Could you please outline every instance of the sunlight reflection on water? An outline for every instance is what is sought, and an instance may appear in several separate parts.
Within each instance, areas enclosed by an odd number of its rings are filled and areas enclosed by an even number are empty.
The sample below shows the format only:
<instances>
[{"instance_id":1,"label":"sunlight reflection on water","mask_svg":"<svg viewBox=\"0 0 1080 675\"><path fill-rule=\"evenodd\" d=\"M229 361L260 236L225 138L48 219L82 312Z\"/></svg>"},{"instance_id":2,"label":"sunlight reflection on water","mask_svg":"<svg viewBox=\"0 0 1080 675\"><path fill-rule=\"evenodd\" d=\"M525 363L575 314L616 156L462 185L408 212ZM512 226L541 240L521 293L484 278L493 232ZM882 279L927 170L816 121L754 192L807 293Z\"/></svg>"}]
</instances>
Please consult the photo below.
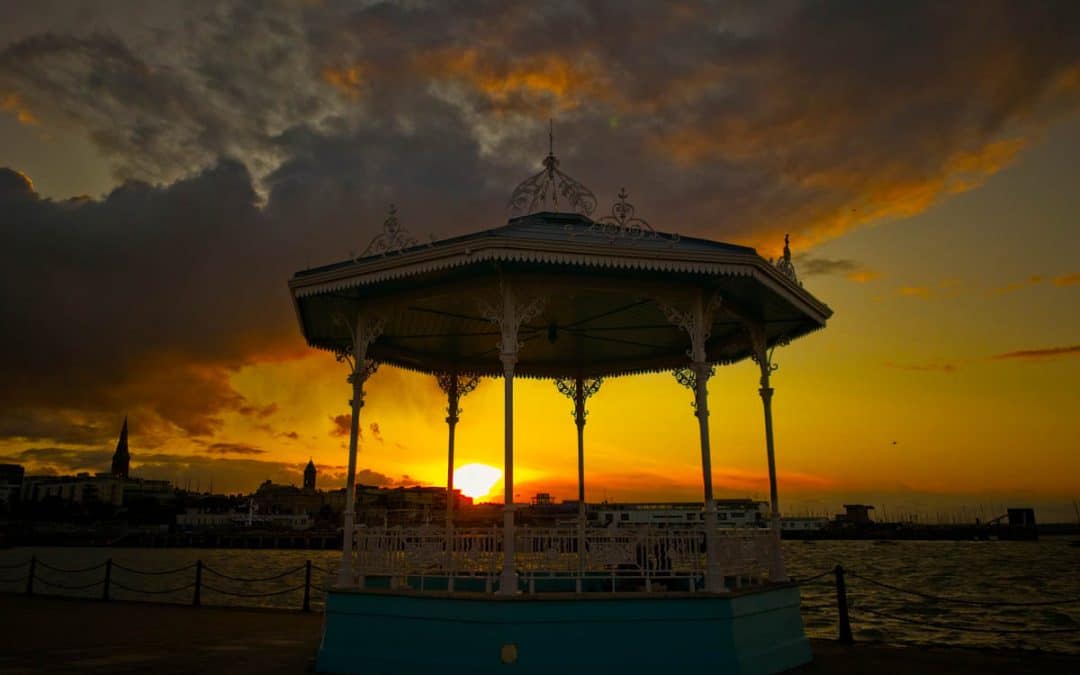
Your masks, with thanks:
<instances>
[{"instance_id":1,"label":"sunlight reflection on water","mask_svg":"<svg viewBox=\"0 0 1080 675\"><path fill-rule=\"evenodd\" d=\"M1069 546L1069 538L1045 538L1038 542L898 542L894 545L878 545L871 541L784 542L788 572L794 579L809 577L841 564L850 572L928 594L979 600L1023 602L1080 597L1080 548ZM260 594L303 586L305 561L312 560L312 606L320 610L324 594L319 588L329 585L341 554L327 550L170 549L25 547L0 550L0 566L25 561L34 553L44 564L73 570L113 560L111 598L191 603L194 568L155 576L133 575L118 566L147 570L168 570L204 561L202 603L209 605L237 605L300 608L304 591L298 589L259 599L223 595L213 589ZM985 630L997 627L1067 629L1080 627L1080 604L1043 607L988 607L940 604L878 587L849 575L847 580L853 630L856 640L898 643L944 643L967 646L988 646L1080 652L1080 632L1037 635L981 633L928 626L924 623ZM838 613L832 574L802 588L804 622L809 636L835 638ZM86 585L103 578L103 567L79 573L60 573L38 566L36 592L87 597L101 596L101 585L79 590L59 588ZM0 569L0 591L20 591L25 588L25 569ZM279 580L239 583L215 574L249 578L273 576L293 568L301 568ZM170 591L149 596L124 589ZM898 618L874 615L870 610Z\"/></svg>"}]
</instances>

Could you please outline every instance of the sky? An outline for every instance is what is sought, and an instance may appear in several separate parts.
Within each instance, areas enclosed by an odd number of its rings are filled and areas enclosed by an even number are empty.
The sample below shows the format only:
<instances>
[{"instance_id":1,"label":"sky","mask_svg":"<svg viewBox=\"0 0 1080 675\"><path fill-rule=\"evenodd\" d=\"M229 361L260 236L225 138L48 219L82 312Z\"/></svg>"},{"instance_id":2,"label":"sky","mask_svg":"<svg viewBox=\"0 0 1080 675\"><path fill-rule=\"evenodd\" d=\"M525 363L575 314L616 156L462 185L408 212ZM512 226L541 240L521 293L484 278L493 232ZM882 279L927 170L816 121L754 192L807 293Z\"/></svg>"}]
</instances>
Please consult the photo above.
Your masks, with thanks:
<instances>
[{"instance_id":1,"label":"sky","mask_svg":"<svg viewBox=\"0 0 1080 675\"><path fill-rule=\"evenodd\" d=\"M403 225L422 238L451 236L502 225L514 185L539 170L552 118L561 168L594 190L604 212L624 186L639 214L660 230L750 245L772 258L788 232L804 287L835 310L828 327L776 352L774 409L781 502L785 514L834 513L851 500L876 504L879 515L953 518L998 515L1006 506L1035 505L1041 520L1072 520L1080 489L1080 171L1080 5L1073 2L896 3L746 2L357 3L336 1L172 3L13 0L0 5L0 457L40 474L106 470L122 420L129 416L133 474L228 492L249 492L265 479L298 484L310 456L325 488L344 484L350 390L343 364L303 343L285 283L295 271L343 259L368 245L393 202ZM591 401L586 436L588 500L700 500L700 457L690 395L668 374L609 379ZM383 485L444 484L446 402L432 379L385 366L370 380L361 422L360 482ZM710 383L711 441L717 496L764 498L768 494L763 425L754 364L721 368ZM542 490L567 499L576 495L576 443L570 403L548 382L528 381L516 389L515 491L523 502ZM457 461L502 466L502 386L487 380L462 402Z\"/></svg>"}]
</instances>

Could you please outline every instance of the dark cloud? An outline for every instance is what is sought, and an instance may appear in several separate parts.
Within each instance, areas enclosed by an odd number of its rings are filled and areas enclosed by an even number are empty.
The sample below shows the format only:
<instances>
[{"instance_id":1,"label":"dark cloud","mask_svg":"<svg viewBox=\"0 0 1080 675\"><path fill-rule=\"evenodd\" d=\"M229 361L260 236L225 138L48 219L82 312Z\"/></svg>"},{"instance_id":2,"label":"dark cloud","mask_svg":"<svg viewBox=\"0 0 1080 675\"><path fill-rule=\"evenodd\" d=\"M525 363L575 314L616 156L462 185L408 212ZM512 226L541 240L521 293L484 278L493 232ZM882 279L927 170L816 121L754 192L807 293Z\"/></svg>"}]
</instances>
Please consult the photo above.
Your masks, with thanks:
<instances>
[{"instance_id":1,"label":"dark cloud","mask_svg":"<svg viewBox=\"0 0 1080 675\"><path fill-rule=\"evenodd\" d=\"M278 411L279 407L275 402L264 406L244 405L236 410L244 416L255 417L259 419L263 419L272 415Z\"/></svg>"},{"instance_id":2,"label":"dark cloud","mask_svg":"<svg viewBox=\"0 0 1080 675\"><path fill-rule=\"evenodd\" d=\"M331 436L348 437L351 432L350 421L351 423L351 414L342 414L340 415L332 416L329 418L332 424L332 427L330 433Z\"/></svg>"},{"instance_id":3,"label":"dark cloud","mask_svg":"<svg viewBox=\"0 0 1080 675\"><path fill-rule=\"evenodd\" d=\"M997 354L991 357L996 360L1020 360L1037 361L1068 357L1080 355L1080 345L1065 346L1046 348L1021 350Z\"/></svg>"},{"instance_id":4,"label":"dark cloud","mask_svg":"<svg viewBox=\"0 0 1080 675\"><path fill-rule=\"evenodd\" d=\"M214 443L206 447L205 451L207 454L230 455L257 455L266 454L265 450L247 444L239 443Z\"/></svg>"},{"instance_id":5,"label":"dark cloud","mask_svg":"<svg viewBox=\"0 0 1080 675\"><path fill-rule=\"evenodd\" d=\"M57 474L71 474L79 472L94 473L109 470L113 451L76 450L51 447L38 447L24 450L5 457L0 461L28 465L28 473Z\"/></svg>"},{"instance_id":6,"label":"dark cloud","mask_svg":"<svg viewBox=\"0 0 1080 675\"><path fill-rule=\"evenodd\" d=\"M952 363L943 362L907 364L900 364L887 361L886 366L893 369L917 372L935 372L951 374L958 370L958 366Z\"/></svg>"},{"instance_id":7,"label":"dark cloud","mask_svg":"<svg viewBox=\"0 0 1080 675\"><path fill-rule=\"evenodd\" d=\"M178 430L195 435L211 435L221 426L221 412L233 410L269 416L274 406L254 407L233 389L228 378L238 368L259 359L302 353L283 287L290 270L283 228L270 222L256 207L248 173L238 162L224 162L215 168L163 188L130 182L100 201L55 202L25 195L0 202L0 283L6 291L0 297L0 313L15 318L0 335L0 400L5 418L53 419L61 424L133 414L149 437ZM61 440L62 431L50 433L40 424L27 424L27 435Z\"/></svg>"},{"instance_id":8,"label":"dark cloud","mask_svg":"<svg viewBox=\"0 0 1080 675\"><path fill-rule=\"evenodd\" d=\"M140 422L147 446L174 433L211 438L228 412L272 415L234 390L229 377L246 364L304 353L283 283L293 271L363 250L393 200L404 224L420 238L499 225L512 184L540 168L548 117L556 117L556 150L565 169L591 186L605 205L624 184L639 212L657 228L757 243L774 256L786 231L801 250L867 222L919 212L944 195L970 188L1011 161L1046 125L1075 110L1080 96L1080 4L986 2L975 15L965 5L931 2L827 4L580 3L262 4L239 1L137 14L81 4L45 28L28 4L0 29L0 93L41 124L83 130L126 182L102 199L47 201L21 173L0 170L0 316L0 436L93 444L110 437L102 423L130 412ZM861 281L874 275L852 261L808 258L802 274L842 274ZM348 416L338 416L334 434L347 433ZM435 400L434 388L407 395Z\"/></svg>"},{"instance_id":9,"label":"dark cloud","mask_svg":"<svg viewBox=\"0 0 1080 675\"><path fill-rule=\"evenodd\" d=\"M835 259L825 258L808 255L795 256L794 263L800 277L808 277L825 275L842 276L857 282L864 282L873 280L879 277L878 273L850 259Z\"/></svg>"}]
</instances>

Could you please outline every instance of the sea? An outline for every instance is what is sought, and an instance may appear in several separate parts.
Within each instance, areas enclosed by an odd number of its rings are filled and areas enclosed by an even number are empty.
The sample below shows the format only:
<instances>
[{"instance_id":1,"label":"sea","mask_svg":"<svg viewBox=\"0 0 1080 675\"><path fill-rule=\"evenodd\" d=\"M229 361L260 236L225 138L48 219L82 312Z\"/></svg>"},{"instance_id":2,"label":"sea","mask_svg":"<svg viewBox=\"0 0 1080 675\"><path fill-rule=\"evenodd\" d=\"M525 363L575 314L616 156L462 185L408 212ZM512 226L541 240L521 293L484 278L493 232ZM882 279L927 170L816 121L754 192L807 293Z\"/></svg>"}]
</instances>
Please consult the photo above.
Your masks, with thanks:
<instances>
[{"instance_id":1,"label":"sea","mask_svg":"<svg viewBox=\"0 0 1080 675\"><path fill-rule=\"evenodd\" d=\"M1071 544L1077 537L1044 537L1035 542L785 541L783 545L789 576L800 582L804 625L810 637L837 638L838 610L835 567L842 566L854 640L901 645L941 645L1080 653L1080 545ZM322 550L49 547L17 547L0 550L0 592L25 592L28 560L36 555L34 593L101 598L105 561L111 558L110 598L191 604L196 561L202 561L201 602L205 605L232 605L299 609L302 605L307 560L312 564L310 604L319 611L340 559L340 552Z\"/></svg>"}]
</instances>

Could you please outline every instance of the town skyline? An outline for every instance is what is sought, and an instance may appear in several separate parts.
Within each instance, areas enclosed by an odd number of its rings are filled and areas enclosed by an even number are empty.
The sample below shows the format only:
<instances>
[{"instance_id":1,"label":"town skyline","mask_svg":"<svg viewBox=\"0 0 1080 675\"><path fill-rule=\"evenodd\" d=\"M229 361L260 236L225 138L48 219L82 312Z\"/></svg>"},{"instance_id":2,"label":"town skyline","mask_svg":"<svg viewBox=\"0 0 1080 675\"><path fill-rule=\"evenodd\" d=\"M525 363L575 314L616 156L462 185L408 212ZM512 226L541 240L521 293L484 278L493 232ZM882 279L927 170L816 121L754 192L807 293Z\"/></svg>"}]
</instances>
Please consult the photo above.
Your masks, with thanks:
<instances>
[{"instance_id":1,"label":"town skyline","mask_svg":"<svg viewBox=\"0 0 1080 675\"><path fill-rule=\"evenodd\" d=\"M22 463L29 473L105 467L123 415L131 414L132 471L152 478L213 480L218 489L287 478L313 457L324 485L344 485L350 390L344 367L300 338L285 282L295 271L349 259L378 233L391 203L415 237L447 237L505 224L512 186L540 168L553 118L560 167L593 189L605 214L624 186L638 213L659 230L748 245L774 259L788 234L803 287L835 310L828 329L777 350L774 405L781 509L793 513L855 500L933 512L966 504L1031 504L1054 520L1070 520L1079 493L1080 266L1074 158L1080 154L1080 59L1066 27L1076 24L1071 5L991 5L974 24L963 7L928 9L917 4L843 21L829 8L654 6L620 18L620 27L650 39L659 58L639 63L595 7L538 8L527 22L516 8L364 8L353 23L335 6L138 11L76 3L48 12L20 12L15 2L0 12L0 266L2 315L15 318L0 339L0 462ZM668 373L610 379L590 401L585 454L588 501L700 498L700 469L691 398ZM445 399L432 378L384 366L368 382L358 466L374 484L445 484ZM711 438L717 495L764 496L768 491L755 366L721 366L710 384ZM575 494L575 429L567 402L549 382L521 381L517 391L517 491ZM486 380L462 402L457 461L502 467L501 393ZM411 49L390 38L397 31L416 36ZM553 31L565 36L556 48L544 36Z\"/></svg>"}]
</instances>

